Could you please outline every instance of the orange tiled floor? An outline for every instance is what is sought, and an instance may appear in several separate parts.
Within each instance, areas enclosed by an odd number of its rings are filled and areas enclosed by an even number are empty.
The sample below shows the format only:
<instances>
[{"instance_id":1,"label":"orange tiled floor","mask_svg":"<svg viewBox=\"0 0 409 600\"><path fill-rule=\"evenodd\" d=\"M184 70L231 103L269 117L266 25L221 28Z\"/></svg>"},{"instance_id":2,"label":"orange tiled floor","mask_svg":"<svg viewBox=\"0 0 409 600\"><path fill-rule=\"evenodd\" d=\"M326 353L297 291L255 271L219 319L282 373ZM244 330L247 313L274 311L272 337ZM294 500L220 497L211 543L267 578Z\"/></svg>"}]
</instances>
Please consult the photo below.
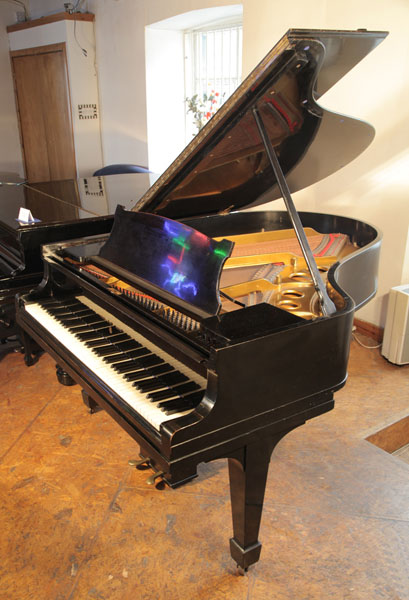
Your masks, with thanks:
<instances>
[{"instance_id":1,"label":"orange tiled floor","mask_svg":"<svg viewBox=\"0 0 409 600\"><path fill-rule=\"evenodd\" d=\"M105 413L87 414L78 387L61 387L55 379L53 361L46 355L33 367L25 368L21 355L8 355L0 364L0 600L182 600L189 599L224 600L340 600L409 600L409 465L363 440L370 434L409 414L409 368L390 365L374 350L367 350L352 342L349 384L336 395L336 409L289 434L276 448L271 464L260 537L263 547L260 562L244 577L238 576L228 550L231 522L226 462L222 461L200 466L199 478L177 490L148 488L144 483L148 473L131 469L127 464L128 458L137 456L137 446Z\"/></svg>"}]
</instances>

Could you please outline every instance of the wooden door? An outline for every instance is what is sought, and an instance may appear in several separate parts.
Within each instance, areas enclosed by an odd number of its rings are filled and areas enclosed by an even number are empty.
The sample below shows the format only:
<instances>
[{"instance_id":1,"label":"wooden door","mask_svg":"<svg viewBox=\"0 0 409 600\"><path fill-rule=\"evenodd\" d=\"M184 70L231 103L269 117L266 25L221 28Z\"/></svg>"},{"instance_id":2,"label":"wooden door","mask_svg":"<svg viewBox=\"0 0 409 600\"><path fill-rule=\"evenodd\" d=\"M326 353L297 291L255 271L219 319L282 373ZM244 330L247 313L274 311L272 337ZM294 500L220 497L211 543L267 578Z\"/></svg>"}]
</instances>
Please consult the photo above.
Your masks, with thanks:
<instances>
[{"instance_id":1,"label":"wooden door","mask_svg":"<svg viewBox=\"0 0 409 600\"><path fill-rule=\"evenodd\" d=\"M27 179L32 182L59 180L76 178L75 154L72 125L65 44L55 44L53 45L15 51L11 53L24 159Z\"/></svg>"}]
</instances>

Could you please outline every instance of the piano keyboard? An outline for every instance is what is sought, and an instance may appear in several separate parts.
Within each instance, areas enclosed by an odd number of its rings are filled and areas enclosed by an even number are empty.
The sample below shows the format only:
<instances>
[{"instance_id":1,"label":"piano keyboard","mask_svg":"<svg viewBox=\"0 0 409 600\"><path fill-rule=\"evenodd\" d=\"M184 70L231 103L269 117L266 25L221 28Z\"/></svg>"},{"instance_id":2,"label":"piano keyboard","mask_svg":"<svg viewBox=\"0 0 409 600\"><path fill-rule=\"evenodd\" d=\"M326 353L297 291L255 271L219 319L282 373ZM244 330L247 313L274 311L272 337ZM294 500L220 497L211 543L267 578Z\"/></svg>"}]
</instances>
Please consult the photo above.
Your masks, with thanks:
<instances>
[{"instance_id":1,"label":"piano keyboard","mask_svg":"<svg viewBox=\"0 0 409 600\"><path fill-rule=\"evenodd\" d=\"M207 383L205 379L165 352L87 298L81 296L70 299L59 300L50 298L40 302L25 305L25 310L48 331L130 407L159 431L162 422L185 415L194 410L201 400Z\"/></svg>"}]
</instances>

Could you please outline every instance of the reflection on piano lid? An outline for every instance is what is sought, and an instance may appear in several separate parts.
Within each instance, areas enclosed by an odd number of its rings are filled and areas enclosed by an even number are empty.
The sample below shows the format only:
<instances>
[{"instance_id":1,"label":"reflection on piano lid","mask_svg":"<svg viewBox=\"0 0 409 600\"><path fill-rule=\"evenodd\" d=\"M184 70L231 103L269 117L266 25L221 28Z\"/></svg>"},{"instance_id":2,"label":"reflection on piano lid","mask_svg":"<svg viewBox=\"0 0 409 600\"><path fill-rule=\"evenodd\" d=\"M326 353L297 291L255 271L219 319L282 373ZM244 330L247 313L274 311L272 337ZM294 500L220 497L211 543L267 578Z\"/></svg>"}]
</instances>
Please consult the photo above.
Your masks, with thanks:
<instances>
[{"instance_id":1,"label":"reflection on piano lid","mask_svg":"<svg viewBox=\"0 0 409 600\"><path fill-rule=\"evenodd\" d=\"M194 307L197 315L204 317L213 315L218 313L220 306L217 290L223 264L230 255L233 244L226 240L216 241L184 224L157 215L127 212L118 206L115 216L114 226L108 239L94 259L95 264L118 272L118 267L143 279L146 287L152 286L152 291L167 292L180 299L187 308ZM127 242L125 249L123 243L125 238Z\"/></svg>"},{"instance_id":2,"label":"reflection on piano lid","mask_svg":"<svg viewBox=\"0 0 409 600\"><path fill-rule=\"evenodd\" d=\"M59 240L66 240L81 236L105 233L110 231L116 206L120 203L129 208L142 196L156 178L155 174L134 174L130 175L84 178L76 180L53 181L36 183L24 182L17 186L5 185L0 186L0 341L17 334L14 319L14 297L17 292L23 293L34 287L42 278L43 266L41 256L41 245ZM21 208L31 211L36 222L23 222L18 219ZM2 344L2 351L6 351L6 345Z\"/></svg>"},{"instance_id":3,"label":"reflection on piano lid","mask_svg":"<svg viewBox=\"0 0 409 600\"><path fill-rule=\"evenodd\" d=\"M57 363L85 390L89 404L102 406L140 445L142 460L171 487L195 478L198 463L223 458L228 458L234 535L230 542L231 555L243 571L259 559L261 545L258 539L269 460L275 445L290 431L333 407L333 395L346 381L349 346L355 306L360 306L375 294L380 237L376 229L355 219L317 213L296 213L290 193L335 171L366 147L374 134L369 125L325 111L316 100L387 35L381 32L340 32L291 30L284 37L131 211L117 209L112 234L48 244L44 247L45 277L38 288L18 299L17 316L20 326L56 359ZM275 198L282 194L288 212L229 212Z\"/></svg>"}]
</instances>

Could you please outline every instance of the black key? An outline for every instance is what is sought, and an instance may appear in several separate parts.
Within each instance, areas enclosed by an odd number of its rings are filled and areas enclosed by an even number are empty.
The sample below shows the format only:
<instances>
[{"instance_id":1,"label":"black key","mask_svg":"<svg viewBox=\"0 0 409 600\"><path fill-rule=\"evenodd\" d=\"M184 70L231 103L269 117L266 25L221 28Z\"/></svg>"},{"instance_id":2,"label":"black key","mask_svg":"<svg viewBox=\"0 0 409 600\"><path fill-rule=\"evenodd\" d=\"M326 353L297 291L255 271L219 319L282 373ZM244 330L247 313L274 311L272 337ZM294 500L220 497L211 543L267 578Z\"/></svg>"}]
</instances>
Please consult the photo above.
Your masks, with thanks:
<instances>
[{"instance_id":1,"label":"black key","mask_svg":"<svg viewBox=\"0 0 409 600\"><path fill-rule=\"evenodd\" d=\"M122 362L124 359L124 353L120 352L116 347L114 351L110 354L112 355L106 355L102 357L103 361L109 365L113 365L118 362ZM100 355L98 348L97 348L92 351L96 353L96 354ZM126 355L126 359L130 359L128 355Z\"/></svg>"},{"instance_id":2,"label":"black key","mask_svg":"<svg viewBox=\"0 0 409 600\"><path fill-rule=\"evenodd\" d=\"M102 358L102 359L109 364L123 360L122 358L123 354L116 347L112 345L106 345L99 347L93 348L92 351L93 353Z\"/></svg>"},{"instance_id":3,"label":"black key","mask_svg":"<svg viewBox=\"0 0 409 600\"><path fill-rule=\"evenodd\" d=\"M176 412L180 412L183 410L187 410L191 408L195 408L201 401L204 394L204 390L199 390L199 391L189 394L178 399L159 402L157 406L162 410L168 415Z\"/></svg>"},{"instance_id":4,"label":"black key","mask_svg":"<svg viewBox=\"0 0 409 600\"><path fill-rule=\"evenodd\" d=\"M136 359L133 361L134 365L134 371L137 371L138 369L142 369L162 364L163 360L159 357L153 354L146 356Z\"/></svg>"},{"instance_id":5,"label":"black key","mask_svg":"<svg viewBox=\"0 0 409 600\"><path fill-rule=\"evenodd\" d=\"M75 334L77 331L81 332L83 327L85 324L83 320L79 319L77 323L68 324L66 328L72 328L72 332ZM91 330L101 329L105 327L107 327L108 323L102 320L97 322L90 324L87 325L93 329Z\"/></svg>"},{"instance_id":6,"label":"black key","mask_svg":"<svg viewBox=\"0 0 409 600\"><path fill-rule=\"evenodd\" d=\"M150 359L163 362L160 358L155 355L150 355L148 356L131 360L125 360L112 365L113 369L114 369L119 373L128 373L135 369L139 367L142 361L146 361ZM123 358L128 358L125 354Z\"/></svg>"},{"instance_id":7,"label":"black key","mask_svg":"<svg viewBox=\"0 0 409 600\"><path fill-rule=\"evenodd\" d=\"M81 313L81 316L89 316L96 315L95 311L87 310L84 306L84 308L73 306L74 307L54 308L47 309L47 311L53 314L58 315L63 315L65 314L75 316L79 316Z\"/></svg>"},{"instance_id":8,"label":"black key","mask_svg":"<svg viewBox=\"0 0 409 600\"><path fill-rule=\"evenodd\" d=\"M141 348L139 349L138 349L126 352L126 357L129 358L137 358L145 356L149 356L151 355L151 351L145 348ZM118 359L114 356L110 357L108 357L104 358L104 361L113 364L118 361L122 359Z\"/></svg>"},{"instance_id":9,"label":"black key","mask_svg":"<svg viewBox=\"0 0 409 600\"><path fill-rule=\"evenodd\" d=\"M80 339L80 335L90 333L92 333L97 330L92 329L89 325L83 325L83 326L76 328L75 327L75 331L74 335Z\"/></svg>"},{"instance_id":10,"label":"black key","mask_svg":"<svg viewBox=\"0 0 409 600\"><path fill-rule=\"evenodd\" d=\"M127 356L124 354L123 356L124 360L113 365L112 366L113 369L117 372L121 374L132 372L138 364L136 361L131 359L127 360Z\"/></svg>"},{"instance_id":11,"label":"black key","mask_svg":"<svg viewBox=\"0 0 409 600\"><path fill-rule=\"evenodd\" d=\"M84 341L88 339L89 334L93 335L96 333L104 337L106 336L113 335L121 332L114 326L110 327L93 328L89 326L84 326L84 329L81 328L81 330L78 328L75 329L75 336L79 339Z\"/></svg>"},{"instance_id":12,"label":"black key","mask_svg":"<svg viewBox=\"0 0 409 600\"><path fill-rule=\"evenodd\" d=\"M85 322L83 323L93 324L97 323L102 322L106 324L108 322L104 320L99 316L100 315L95 314L94 315L86 316L81 319Z\"/></svg>"},{"instance_id":13,"label":"black key","mask_svg":"<svg viewBox=\"0 0 409 600\"><path fill-rule=\"evenodd\" d=\"M82 340L88 348L96 348L100 346L104 346L108 344L109 343L105 337L96 332L92 334L87 334L87 337L82 337Z\"/></svg>"},{"instance_id":14,"label":"black key","mask_svg":"<svg viewBox=\"0 0 409 600\"><path fill-rule=\"evenodd\" d=\"M61 307L62 305L62 303L58 301L57 301L53 298L46 298L48 299L43 299L39 301L37 303L45 309L49 307Z\"/></svg>"},{"instance_id":15,"label":"black key","mask_svg":"<svg viewBox=\"0 0 409 600\"><path fill-rule=\"evenodd\" d=\"M126 334L125 334L117 333L119 334L107 335L103 337L109 342L114 345L115 344L118 342L121 342L125 340L126 338Z\"/></svg>"},{"instance_id":16,"label":"black key","mask_svg":"<svg viewBox=\"0 0 409 600\"><path fill-rule=\"evenodd\" d=\"M136 341L131 338L129 338L129 339L123 342L119 343L116 344L118 348L124 351L140 349L142 347L140 343Z\"/></svg>"},{"instance_id":17,"label":"black key","mask_svg":"<svg viewBox=\"0 0 409 600\"><path fill-rule=\"evenodd\" d=\"M185 402L183 398L179 398L175 399L172 399L168 401L164 401L156 405L167 415L174 413L179 412L190 409L194 407L189 404Z\"/></svg>"},{"instance_id":18,"label":"black key","mask_svg":"<svg viewBox=\"0 0 409 600\"><path fill-rule=\"evenodd\" d=\"M146 396L153 402L155 402L176 396L180 396L194 390L200 389L199 385L192 381L179 385L173 387L168 390L164 390L150 393Z\"/></svg>"},{"instance_id":19,"label":"black key","mask_svg":"<svg viewBox=\"0 0 409 600\"><path fill-rule=\"evenodd\" d=\"M86 315L88 314L92 314L93 311L92 311L85 306L81 307L75 308L75 314L78 316Z\"/></svg>"},{"instance_id":20,"label":"black key","mask_svg":"<svg viewBox=\"0 0 409 600\"><path fill-rule=\"evenodd\" d=\"M125 375L125 379L131 382L132 381L137 382L153 377L162 373L172 372L173 367L167 363L164 363L157 366L145 369L139 369L134 372Z\"/></svg>"},{"instance_id":21,"label":"black key","mask_svg":"<svg viewBox=\"0 0 409 600\"><path fill-rule=\"evenodd\" d=\"M152 354L151 350L142 346L139 348L134 349L136 350L130 350L126 351L127 356L133 358L137 358L145 356L148 356Z\"/></svg>"},{"instance_id":22,"label":"black key","mask_svg":"<svg viewBox=\"0 0 409 600\"><path fill-rule=\"evenodd\" d=\"M185 404L183 398L178 398L176 399L172 399L168 401L160 402L157 406L166 414L171 414L171 412L180 412L187 409L192 408Z\"/></svg>"},{"instance_id":23,"label":"black key","mask_svg":"<svg viewBox=\"0 0 409 600\"><path fill-rule=\"evenodd\" d=\"M181 385L174 386L173 389L179 393L179 395L186 395L187 393L195 391L200 389L200 385L193 381L189 381L189 382L181 384Z\"/></svg>"},{"instance_id":24,"label":"black key","mask_svg":"<svg viewBox=\"0 0 409 600\"><path fill-rule=\"evenodd\" d=\"M119 350L114 344L110 344L94 348L93 347L93 352L105 360L107 358L113 358L113 360L105 361L106 362L116 362L114 358L116 356L118 356L117 361L123 360L124 353Z\"/></svg>"},{"instance_id":25,"label":"black key","mask_svg":"<svg viewBox=\"0 0 409 600\"><path fill-rule=\"evenodd\" d=\"M169 388L167 389L150 393L146 396L150 399L151 402L158 402L162 400L174 398L179 397L177 393L178 392L175 392L173 388Z\"/></svg>"},{"instance_id":26,"label":"black key","mask_svg":"<svg viewBox=\"0 0 409 600\"><path fill-rule=\"evenodd\" d=\"M164 387L172 386L183 382L188 381L188 377L178 371L175 371L166 375L160 376L154 381L145 383L141 382L140 384L134 386L144 393L160 389Z\"/></svg>"},{"instance_id":27,"label":"black key","mask_svg":"<svg viewBox=\"0 0 409 600\"><path fill-rule=\"evenodd\" d=\"M103 327L99 330L96 330L95 333L100 336L100 338L108 341L112 343L116 342L121 340L122 333L120 332L112 331L110 327ZM87 339L83 340L86 342L92 340L85 340ZM79 339L82 339L82 337L78 336Z\"/></svg>"},{"instance_id":28,"label":"black key","mask_svg":"<svg viewBox=\"0 0 409 600\"><path fill-rule=\"evenodd\" d=\"M67 308L57 307L53 307L49 308L46 308L46 312L47 312L53 316L58 317L62 317L68 315L72 316L75 314L74 313L71 309Z\"/></svg>"},{"instance_id":29,"label":"black key","mask_svg":"<svg viewBox=\"0 0 409 600\"><path fill-rule=\"evenodd\" d=\"M86 323L81 319L73 315L69 316L71 317L63 316L65 317L55 317L60 323L67 327L74 328L78 326L82 326Z\"/></svg>"},{"instance_id":30,"label":"black key","mask_svg":"<svg viewBox=\"0 0 409 600\"><path fill-rule=\"evenodd\" d=\"M204 389L199 389L199 390L189 393L183 396L183 399L187 402L195 406L196 406L200 403L204 396Z\"/></svg>"},{"instance_id":31,"label":"black key","mask_svg":"<svg viewBox=\"0 0 409 600\"><path fill-rule=\"evenodd\" d=\"M110 330L108 328L104 328L104 330L95 331L93 334L89 333L84 336L83 334L80 339L84 341L88 347L97 347L101 345L105 345L108 343L115 344L117 340L122 339L117 336L122 336L121 332L117 333L110 333Z\"/></svg>"},{"instance_id":32,"label":"black key","mask_svg":"<svg viewBox=\"0 0 409 600\"><path fill-rule=\"evenodd\" d=\"M101 328L102 327L109 327L111 324L107 321L101 317L97 315L90 321L91 316L73 315L72 318L76 317L79 321L82 321L82 324L87 324L91 325L94 329L97 327Z\"/></svg>"},{"instance_id":33,"label":"black key","mask_svg":"<svg viewBox=\"0 0 409 600\"><path fill-rule=\"evenodd\" d=\"M79 303L73 303L69 304L65 303L57 303L55 304L51 304L44 306L45 309L50 312L74 312L78 310L82 310L84 309L91 310Z\"/></svg>"},{"instance_id":34,"label":"black key","mask_svg":"<svg viewBox=\"0 0 409 600\"><path fill-rule=\"evenodd\" d=\"M48 299L44 299L38 303L45 309L50 308L66 308L70 307L79 306L83 307L86 306L74 298L72 301L66 300L58 300L54 298L50 298Z\"/></svg>"}]
</instances>

